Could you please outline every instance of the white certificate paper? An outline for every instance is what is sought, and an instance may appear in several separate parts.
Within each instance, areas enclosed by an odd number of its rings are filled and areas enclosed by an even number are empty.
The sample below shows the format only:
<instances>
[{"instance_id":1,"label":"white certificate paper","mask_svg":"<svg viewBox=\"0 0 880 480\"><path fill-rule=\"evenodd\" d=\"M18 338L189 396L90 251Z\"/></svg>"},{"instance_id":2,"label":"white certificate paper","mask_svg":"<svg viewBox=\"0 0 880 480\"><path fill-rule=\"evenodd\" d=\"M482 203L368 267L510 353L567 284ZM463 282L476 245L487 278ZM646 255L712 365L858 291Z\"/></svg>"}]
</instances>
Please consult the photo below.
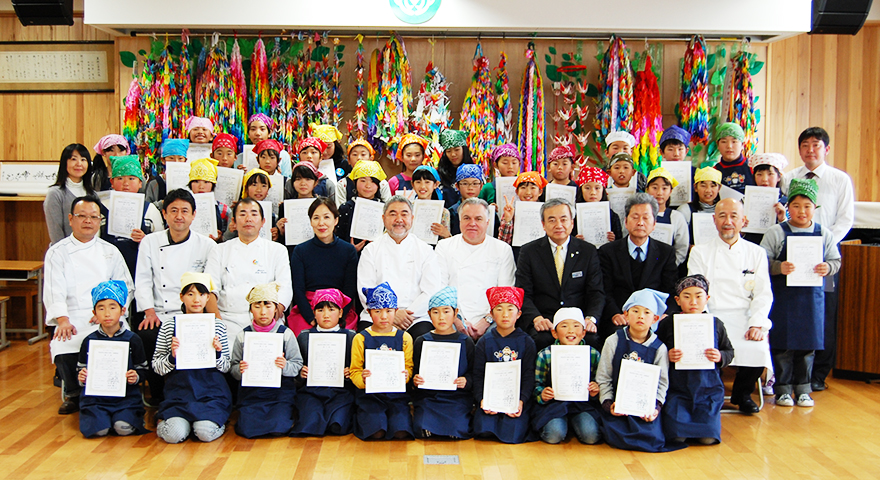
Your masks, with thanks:
<instances>
[{"instance_id":1,"label":"white certificate paper","mask_svg":"<svg viewBox=\"0 0 880 480\"><path fill-rule=\"evenodd\" d=\"M497 215L496 214L496 206L492 203L489 207L489 224L487 232L488 232L490 236L494 234Z\"/></svg>"},{"instance_id":2,"label":"white certificate paper","mask_svg":"<svg viewBox=\"0 0 880 480\"><path fill-rule=\"evenodd\" d=\"M260 237L271 241L272 237L271 232L272 227L273 229L273 222L272 203L268 200L262 201L257 202L261 205L265 221L260 231Z\"/></svg>"},{"instance_id":3,"label":"white certificate paper","mask_svg":"<svg viewBox=\"0 0 880 480\"><path fill-rule=\"evenodd\" d=\"M608 243L607 232L611 231L611 212L609 202L606 201L602 202L588 202L576 204L576 216L578 228L578 233L583 236L583 239L597 248Z\"/></svg>"},{"instance_id":4,"label":"white certificate paper","mask_svg":"<svg viewBox=\"0 0 880 480\"><path fill-rule=\"evenodd\" d=\"M673 241L673 226L670 224L660 223L656 223L653 231L650 235L650 239L651 238L669 245L672 245Z\"/></svg>"},{"instance_id":5,"label":"white certificate paper","mask_svg":"<svg viewBox=\"0 0 880 480\"><path fill-rule=\"evenodd\" d=\"M346 345L346 335L335 333L310 333L308 339L308 373L306 387L344 387L344 376Z\"/></svg>"},{"instance_id":6,"label":"white certificate paper","mask_svg":"<svg viewBox=\"0 0 880 480\"><path fill-rule=\"evenodd\" d=\"M271 203L271 209L272 215L278 216L278 209L284 198L284 189L285 179L282 174L276 172L276 173L272 175L270 180L271 184L268 195L265 199Z\"/></svg>"},{"instance_id":7,"label":"white certificate paper","mask_svg":"<svg viewBox=\"0 0 880 480\"><path fill-rule=\"evenodd\" d=\"M625 225L625 204L629 197L635 192L635 188L607 188L606 192L610 207L613 212L618 215L621 225Z\"/></svg>"},{"instance_id":8,"label":"white certificate paper","mask_svg":"<svg viewBox=\"0 0 880 480\"><path fill-rule=\"evenodd\" d=\"M677 206L688 203L692 200L692 191L693 187L692 174L692 164L688 161L661 161L661 166L669 171L678 182L678 186L673 189L670 196L670 206Z\"/></svg>"},{"instance_id":9,"label":"white certificate paper","mask_svg":"<svg viewBox=\"0 0 880 480\"><path fill-rule=\"evenodd\" d=\"M210 158L212 151L212 143L202 144L197 144L190 141L186 157L188 162L190 162L204 158Z\"/></svg>"},{"instance_id":10,"label":"white certificate paper","mask_svg":"<svg viewBox=\"0 0 880 480\"><path fill-rule=\"evenodd\" d=\"M181 188L186 188L189 183L190 164L182 162L169 162L165 164L165 172L166 188L168 192Z\"/></svg>"},{"instance_id":11,"label":"white certificate paper","mask_svg":"<svg viewBox=\"0 0 880 480\"><path fill-rule=\"evenodd\" d=\"M745 199L744 204L745 216L749 221L748 227L744 227L742 231L748 233L764 233L771 227L777 223L777 218L775 209L775 205L778 201L779 195L779 189L774 187L745 186Z\"/></svg>"},{"instance_id":12,"label":"white certificate paper","mask_svg":"<svg viewBox=\"0 0 880 480\"><path fill-rule=\"evenodd\" d=\"M652 414L656 408L657 391L662 368L656 365L623 359L620 366L614 409L616 413L641 417Z\"/></svg>"},{"instance_id":13,"label":"white certificate paper","mask_svg":"<svg viewBox=\"0 0 880 480\"><path fill-rule=\"evenodd\" d=\"M436 245L438 241L438 235L431 232L431 225L434 223L441 224L442 214L445 209L445 202L442 200L415 200L414 207L412 229L412 233L418 238L432 245Z\"/></svg>"},{"instance_id":14,"label":"white certificate paper","mask_svg":"<svg viewBox=\"0 0 880 480\"><path fill-rule=\"evenodd\" d=\"M704 314L674 314L674 340L675 348L682 351L682 359L674 364L676 370L712 370L716 365L705 357L705 349L715 348L714 327L714 320L712 315Z\"/></svg>"},{"instance_id":15,"label":"white certificate paper","mask_svg":"<svg viewBox=\"0 0 880 480\"><path fill-rule=\"evenodd\" d=\"M213 345L213 340L215 336L215 314L183 314L175 316L175 336L181 345L176 352L176 366L177 370L212 368L216 367L216 351Z\"/></svg>"},{"instance_id":16,"label":"white certificate paper","mask_svg":"<svg viewBox=\"0 0 880 480\"><path fill-rule=\"evenodd\" d=\"M506 362L487 362L485 366L484 387L482 406L484 410L500 413L516 413L519 409L521 378L521 360Z\"/></svg>"},{"instance_id":17,"label":"white certificate paper","mask_svg":"<svg viewBox=\"0 0 880 480\"><path fill-rule=\"evenodd\" d=\"M216 185L213 193L215 194L216 200L230 207L241 197L244 171L239 169L232 168L218 167L218 176Z\"/></svg>"},{"instance_id":18,"label":"white certificate paper","mask_svg":"<svg viewBox=\"0 0 880 480\"><path fill-rule=\"evenodd\" d=\"M195 218L191 226L191 230L207 236L216 236L218 230L215 195L212 191L207 193L193 194L196 204Z\"/></svg>"},{"instance_id":19,"label":"white certificate paper","mask_svg":"<svg viewBox=\"0 0 880 480\"><path fill-rule=\"evenodd\" d=\"M459 363L461 347L460 343L431 341L423 341L418 374L426 381L417 388L433 390L444 390L455 391L457 387L454 382L458 376Z\"/></svg>"},{"instance_id":20,"label":"white certificate paper","mask_svg":"<svg viewBox=\"0 0 880 480\"><path fill-rule=\"evenodd\" d=\"M541 222L540 209L544 202L517 202L515 206L514 223L514 230L512 242L512 247L519 247L531 241L535 240L544 236L545 232Z\"/></svg>"},{"instance_id":21,"label":"white certificate paper","mask_svg":"<svg viewBox=\"0 0 880 480\"><path fill-rule=\"evenodd\" d=\"M314 199L293 199L289 200L284 200L284 212L287 222L285 225L285 245L296 245L306 242L314 237L314 231L311 226L308 214L308 210L312 203L314 203Z\"/></svg>"},{"instance_id":22,"label":"white certificate paper","mask_svg":"<svg viewBox=\"0 0 880 480\"><path fill-rule=\"evenodd\" d=\"M259 168L259 163L256 156L253 152L255 145L245 144L243 147L243 164L246 168L245 172L254 169Z\"/></svg>"},{"instance_id":23,"label":"white certificate paper","mask_svg":"<svg viewBox=\"0 0 880 480\"><path fill-rule=\"evenodd\" d=\"M329 183L336 184L337 182L336 170L334 162L331 158L320 162L318 167L318 171L322 173Z\"/></svg>"},{"instance_id":24,"label":"white certificate paper","mask_svg":"<svg viewBox=\"0 0 880 480\"><path fill-rule=\"evenodd\" d=\"M108 234L120 237L131 238L132 230L140 228L143 222L144 210L144 194L113 191L110 194L108 210L109 209L107 231Z\"/></svg>"},{"instance_id":25,"label":"white certificate paper","mask_svg":"<svg viewBox=\"0 0 880 480\"><path fill-rule=\"evenodd\" d=\"M589 401L590 367L590 347L586 345L551 345L551 380L555 399L561 401Z\"/></svg>"},{"instance_id":26,"label":"white certificate paper","mask_svg":"<svg viewBox=\"0 0 880 480\"><path fill-rule=\"evenodd\" d=\"M715 226L713 213L692 213L691 218L694 245L700 245L708 243L718 236L717 230Z\"/></svg>"},{"instance_id":27,"label":"white certificate paper","mask_svg":"<svg viewBox=\"0 0 880 480\"><path fill-rule=\"evenodd\" d=\"M404 393L406 384L405 359L404 352L395 351L365 350L365 369L370 371L370 376L365 378L365 393L369 394L376 393Z\"/></svg>"},{"instance_id":28,"label":"white certificate paper","mask_svg":"<svg viewBox=\"0 0 880 480\"><path fill-rule=\"evenodd\" d=\"M737 190L731 188L726 185L721 185L719 195L722 200L730 198L734 199L736 201L741 201L745 196Z\"/></svg>"},{"instance_id":29,"label":"white certificate paper","mask_svg":"<svg viewBox=\"0 0 880 480\"><path fill-rule=\"evenodd\" d=\"M384 225L382 217L384 204L376 201L357 197L355 200L355 206L352 217L350 236L354 238L372 241L377 240L384 233Z\"/></svg>"},{"instance_id":30,"label":"white certificate paper","mask_svg":"<svg viewBox=\"0 0 880 480\"><path fill-rule=\"evenodd\" d=\"M87 377L85 389L85 395L94 396L125 397L127 384L126 375L129 356L129 342L101 340L90 340L87 367Z\"/></svg>"},{"instance_id":31,"label":"white certificate paper","mask_svg":"<svg viewBox=\"0 0 880 480\"><path fill-rule=\"evenodd\" d=\"M546 186L544 191L545 195L545 202L553 198L562 198L568 200L573 206L575 202L577 186L561 185L551 183Z\"/></svg>"},{"instance_id":32,"label":"white certificate paper","mask_svg":"<svg viewBox=\"0 0 880 480\"><path fill-rule=\"evenodd\" d=\"M248 362L248 367L242 375L241 386L246 387L256 387L281 388L282 369L275 364L275 360L283 355L283 334L266 332L244 332L243 361Z\"/></svg>"},{"instance_id":33,"label":"white certificate paper","mask_svg":"<svg viewBox=\"0 0 880 480\"><path fill-rule=\"evenodd\" d=\"M517 201L516 190L513 185L517 177L504 177L496 176L494 182L495 180L496 195L495 202L498 207L498 211L503 212L507 202L505 198L514 204Z\"/></svg>"},{"instance_id":34,"label":"white certificate paper","mask_svg":"<svg viewBox=\"0 0 880 480\"><path fill-rule=\"evenodd\" d=\"M787 236L787 249L786 254L788 261L794 263L795 269L792 273L786 276L786 286L793 287L819 287L823 286L823 277L817 274L813 271L816 265L823 262L824 252L824 244L823 237L819 236Z\"/></svg>"}]
</instances>

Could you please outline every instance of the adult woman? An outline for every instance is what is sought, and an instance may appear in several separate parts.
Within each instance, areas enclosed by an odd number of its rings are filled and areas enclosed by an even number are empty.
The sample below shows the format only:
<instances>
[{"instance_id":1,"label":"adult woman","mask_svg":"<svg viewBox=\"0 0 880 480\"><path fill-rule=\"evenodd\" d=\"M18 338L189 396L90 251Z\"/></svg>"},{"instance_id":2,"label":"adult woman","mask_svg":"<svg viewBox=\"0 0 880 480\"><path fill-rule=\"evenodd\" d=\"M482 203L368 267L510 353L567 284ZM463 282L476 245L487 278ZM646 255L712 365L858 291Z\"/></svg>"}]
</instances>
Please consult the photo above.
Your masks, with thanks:
<instances>
[{"instance_id":1,"label":"adult woman","mask_svg":"<svg viewBox=\"0 0 880 480\"><path fill-rule=\"evenodd\" d=\"M92 167L90 154L88 148L81 144L74 143L65 147L61 154L56 181L48 190L43 206L46 221L50 240L50 246L70 235L72 231L68 219L72 202L75 198L95 194L91 183Z\"/></svg>"},{"instance_id":2,"label":"adult woman","mask_svg":"<svg viewBox=\"0 0 880 480\"><path fill-rule=\"evenodd\" d=\"M311 205L308 212L311 225L315 235L313 239L296 246L290 256L290 261L294 294L294 303L288 317L288 326L298 335L300 331L310 328L316 323L309 301L317 289L336 288L351 298L357 298L356 283L358 256L354 246L336 237L334 231L339 219L339 214L333 199L319 197ZM354 329L358 320L351 302L344 310L340 327Z\"/></svg>"}]
</instances>

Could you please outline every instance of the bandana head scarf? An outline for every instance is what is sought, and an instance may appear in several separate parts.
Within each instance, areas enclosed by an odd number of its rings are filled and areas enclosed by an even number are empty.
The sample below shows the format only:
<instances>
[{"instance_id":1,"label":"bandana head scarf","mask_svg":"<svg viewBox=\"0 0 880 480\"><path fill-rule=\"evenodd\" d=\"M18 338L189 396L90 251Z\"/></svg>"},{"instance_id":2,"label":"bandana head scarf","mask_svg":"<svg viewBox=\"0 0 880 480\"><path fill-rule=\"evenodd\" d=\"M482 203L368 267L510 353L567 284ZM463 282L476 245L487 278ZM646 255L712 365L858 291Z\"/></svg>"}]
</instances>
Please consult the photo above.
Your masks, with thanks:
<instances>
[{"instance_id":1,"label":"bandana head scarf","mask_svg":"<svg viewBox=\"0 0 880 480\"><path fill-rule=\"evenodd\" d=\"M317 149L319 153L324 151L327 147L327 143L317 137L307 137L300 141L297 147L297 155L307 148L311 147Z\"/></svg>"},{"instance_id":2,"label":"bandana head scarf","mask_svg":"<svg viewBox=\"0 0 880 480\"><path fill-rule=\"evenodd\" d=\"M402 137L399 143L396 155L396 159L399 161L403 161L403 151L408 145L417 144L422 147L423 151L427 149L428 141L422 137L416 134L408 133Z\"/></svg>"},{"instance_id":3,"label":"bandana head scarf","mask_svg":"<svg viewBox=\"0 0 880 480\"><path fill-rule=\"evenodd\" d=\"M260 302L267 302L279 303L278 293L281 285L276 282L271 282L264 284L259 284L253 287L245 297L249 304Z\"/></svg>"},{"instance_id":4,"label":"bandana head scarf","mask_svg":"<svg viewBox=\"0 0 880 480\"><path fill-rule=\"evenodd\" d=\"M509 287L494 287L487 289L486 294L490 305L490 309L494 309L498 305L502 303L509 303L514 305L521 310L524 297L524 290L520 288L507 286Z\"/></svg>"},{"instance_id":5,"label":"bandana head scarf","mask_svg":"<svg viewBox=\"0 0 880 480\"><path fill-rule=\"evenodd\" d=\"M115 145L121 145L124 149L124 154L126 155L130 154L129 142L122 135L116 134L111 134L103 137L95 144L94 149L97 154L103 155L105 150Z\"/></svg>"},{"instance_id":6,"label":"bandana head scarf","mask_svg":"<svg viewBox=\"0 0 880 480\"><path fill-rule=\"evenodd\" d=\"M186 156L189 146L189 139L166 139L162 144L161 153L162 157L175 156Z\"/></svg>"},{"instance_id":7,"label":"bandana head scarf","mask_svg":"<svg viewBox=\"0 0 880 480\"><path fill-rule=\"evenodd\" d=\"M213 291L214 289L212 278L209 273L187 272L181 276L181 288L184 288L192 284L202 284L208 291Z\"/></svg>"},{"instance_id":8,"label":"bandana head scarf","mask_svg":"<svg viewBox=\"0 0 880 480\"><path fill-rule=\"evenodd\" d=\"M340 310L346 306L351 302L351 298L345 295L339 289L320 289L315 291L314 295L310 301L311 308L314 310L319 303L325 302L330 302L337 306Z\"/></svg>"},{"instance_id":9,"label":"bandana head scarf","mask_svg":"<svg viewBox=\"0 0 880 480\"><path fill-rule=\"evenodd\" d=\"M628 163L634 167L634 163L631 155L624 152L619 152L612 156L609 162L608 167L609 170L615 164L622 161Z\"/></svg>"},{"instance_id":10,"label":"bandana head scarf","mask_svg":"<svg viewBox=\"0 0 880 480\"><path fill-rule=\"evenodd\" d=\"M355 181L360 178L365 177L371 177L381 181L385 180L387 177L381 166L378 162L370 160L364 160L357 163L353 168L349 176L351 180Z\"/></svg>"},{"instance_id":11,"label":"bandana head scarf","mask_svg":"<svg viewBox=\"0 0 880 480\"><path fill-rule=\"evenodd\" d=\"M607 184L609 176L606 172L599 168L591 166L581 169L577 181L578 186L582 186L586 183L593 182L601 184L604 188Z\"/></svg>"},{"instance_id":12,"label":"bandana head scarf","mask_svg":"<svg viewBox=\"0 0 880 480\"><path fill-rule=\"evenodd\" d=\"M506 156L513 157L521 161L521 155L519 149L515 144L510 143L506 143L497 146L492 152L491 156L493 163L498 161L499 158Z\"/></svg>"},{"instance_id":13,"label":"bandana head scarf","mask_svg":"<svg viewBox=\"0 0 880 480\"><path fill-rule=\"evenodd\" d=\"M125 306L128 294L127 286L125 282L120 280L111 280L100 283L91 290L92 305L95 306L99 301L107 299L113 300L121 306Z\"/></svg>"},{"instance_id":14,"label":"bandana head scarf","mask_svg":"<svg viewBox=\"0 0 880 480\"><path fill-rule=\"evenodd\" d=\"M447 306L457 309L458 307L458 298L457 289L454 287L448 286L443 288L432 296L429 300L428 306L428 310L436 307Z\"/></svg>"},{"instance_id":15,"label":"bandana head scarf","mask_svg":"<svg viewBox=\"0 0 880 480\"><path fill-rule=\"evenodd\" d=\"M212 143L212 152L220 148L226 147L237 153L237 139L230 134L224 133L216 134Z\"/></svg>"},{"instance_id":16,"label":"bandana head scarf","mask_svg":"<svg viewBox=\"0 0 880 480\"><path fill-rule=\"evenodd\" d=\"M462 164L457 168L456 173L456 183L464 179L471 178L479 179L482 183L484 181L482 169L481 165L471 164Z\"/></svg>"},{"instance_id":17,"label":"bandana head scarf","mask_svg":"<svg viewBox=\"0 0 880 480\"><path fill-rule=\"evenodd\" d=\"M624 304L623 311L627 311L634 306L641 306L650 310L655 315L662 315L666 310L666 301L669 295L652 289L645 288L632 293Z\"/></svg>"},{"instance_id":18,"label":"bandana head scarf","mask_svg":"<svg viewBox=\"0 0 880 480\"><path fill-rule=\"evenodd\" d=\"M320 139L327 144L333 143L342 139L343 135L336 126L327 124L322 125L314 124L310 124L311 135Z\"/></svg>"},{"instance_id":19,"label":"bandana head scarf","mask_svg":"<svg viewBox=\"0 0 880 480\"><path fill-rule=\"evenodd\" d=\"M536 172L532 171L530 172L525 172L518 175L513 185L516 189L520 185L524 183L532 183L536 185L543 190L548 183L546 179Z\"/></svg>"},{"instance_id":20,"label":"bandana head scarf","mask_svg":"<svg viewBox=\"0 0 880 480\"><path fill-rule=\"evenodd\" d=\"M375 157L375 151L370 143L363 139L357 139L349 143L346 154L350 156L351 152L354 147L359 146L366 148L369 152L371 157Z\"/></svg>"},{"instance_id":21,"label":"bandana head scarf","mask_svg":"<svg viewBox=\"0 0 880 480\"><path fill-rule=\"evenodd\" d=\"M624 131L615 131L608 134L605 138L605 143L606 147L610 146L613 143L619 141L624 141L631 148L635 146L637 142L634 136L628 132Z\"/></svg>"},{"instance_id":22,"label":"bandana head scarf","mask_svg":"<svg viewBox=\"0 0 880 480\"><path fill-rule=\"evenodd\" d=\"M301 161L294 165L294 169L299 167L306 168L312 172L319 180L324 176L317 168L312 162L305 161Z\"/></svg>"},{"instance_id":23,"label":"bandana head scarf","mask_svg":"<svg viewBox=\"0 0 880 480\"><path fill-rule=\"evenodd\" d=\"M682 143L686 146L689 144L691 136L689 132L676 125L674 125L664 130L664 131L660 139L659 145L663 145L667 141L672 140L676 140Z\"/></svg>"},{"instance_id":24,"label":"bandana head scarf","mask_svg":"<svg viewBox=\"0 0 880 480\"><path fill-rule=\"evenodd\" d=\"M704 290L708 295L709 289L708 281L702 274L696 274L694 275L687 276L678 280L675 285L675 293L677 297L684 290L691 287L698 287Z\"/></svg>"},{"instance_id":25,"label":"bandana head scarf","mask_svg":"<svg viewBox=\"0 0 880 480\"><path fill-rule=\"evenodd\" d=\"M735 123L731 122L727 122L720 125L716 128L716 141L726 137L732 137L740 141L745 141L745 134L742 127Z\"/></svg>"},{"instance_id":26,"label":"bandana head scarf","mask_svg":"<svg viewBox=\"0 0 880 480\"><path fill-rule=\"evenodd\" d=\"M548 163L557 160L564 158L569 158L573 160L575 153L573 149L569 144L564 146L558 146L552 150L548 159Z\"/></svg>"},{"instance_id":27,"label":"bandana head scarf","mask_svg":"<svg viewBox=\"0 0 880 480\"><path fill-rule=\"evenodd\" d=\"M457 130L447 129L440 133L439 140L441 146L444 150L449 148L462 147L467 147L467 134L461 130Z\"/></svg>"},{"instance_id":28,"label":"bandana head scarf","mask_svg":"<svg viewBox=\"0 0 880 480\"><path fill-rule=\"evenodd\" d=\"M384 282L374 288L363 288L362 290L366 298L366 303L365 308L370 309L396 309L398 300L396 295L387 282Z\"/></svg>"},{"instance_id":29,"label":"bandana head scarf","mask_svg":"<svg viewBox=\"0 0 880 480\"><path fill-rule=\"evenodd\" d=\"M138 178L143 182L144 180L143 172L138 155L126 155L128 156L110 157L111 167L111 178L115 178L125 176L134 176Z\"/></svg>"},{"instance_id":30,"label":"bandana head scarf","mask_svg":"<svg viewBox=\"0 0 880 480\"><path fill-rule=\"evenodd\" d=\"M189 182L196 181L196 180L207 181L215 184L217 183L218 171L217 169L218 161L211 158L201 158L190 163Z\"/></svg>"},{"instance_id":31,"label":"bandana head scarf","mask_svg":"<svg viewBox=\"0 0 880 480\"><path fill-rule=\"evenodd\" d=\"M818 187L817 182L813 179L805 179L793 178L790 184L788 194L789 201L796 196L800 195L808 198L814 205L817 203L818 191Z\"/></svg>"},{"instance_id":32,"label":"bandana head scarf","mask_svg":"<svg viewBox=\"0 0 880 480\"><path fill-rule=\"evenodd\" d=\"M428 171L432 176L436 182L440 182L440 177L439 173L433 166L425 165L421 165L414 170L414 173L420 171Z\"/></svg>"},{"instance_id":33,"label":"bandana head scarf","mask_svg":"<svg viewBox=\"0 0 880 480\"><path fill-rule=\"evenodd\" d=\"M559 309L554 315L552 328L555 329L558 324L565 320L572 319L576 321L586 328L586 323L585 318L581 310L575 307L565 307Z\"/></svg>"},{"instance_id":34,"label":"bandana head scarf","mask_svg":"<svg viewBox=\"0 0 880 480\"><path fill-rule=\"evenodd\" d=\"M679 182L672 175L668 170L662 167L658 167L651 171L647 179L646 185L650 185L651 181L657 178L664 178L671 184L673 189L678 186Z\"/></svg>"},{"instance_id":35,"label":"bandana head scarf","mask_svg":"<svg viewBox=\"0 0 880 480\"><path fill-rule=\"evenodd\" d=\"M192 116L187 119L185 125L185 129L188 135L193 128L202 127L207 129L208 131L213 132L214 130L214 126L211 120L207 118L201 117Z\"/></svg>"},{"instance_id":36,"label":"bandana head scarf","mask_svg":"<svg viewBox=\"0 0 880 480\"><path fill-rule=\"evenodd\" d=\"M760 165L770 165L776 168L781 173L787 166L789 162L783 154L775 153L758 153L750 157L748 162L751 169L753 170Z\"/></svg>"},{"instance_id":37,"label":"bandana head scarf","mask_svg":"<svg viewBox=\"0 0 880 480\"><path fill-rule=\"evenodd\" d=\"M268 184L269 188L271 188L271 179L268 173L261 169L257 168L249 171L244 175L242 183L242 199L247 197L247 183L249 179L255 175L260 175L264 176Z\"/></svg>"},{"instance_id":38,"label":"bandana head scarf","mask_svg":"<svg viewBox=\"0 0 880 480\"><path fill-rule=\"evenodd\" d=\"M702 181L710 181L720 185L722 179L722 175L720 171L712 167L705 167L696 170L694 176L694 185Z\"/></svg>"},{"instance_id":39,"label":"bandana head scarf","mask_svg":"<svg viewBox=\"0 0 880 480\"><path fill-rule=\"evenodd\" d=\"M260 153L266 150L273 150L279 154L283 151L283 147L281 143L276 140L270 139L266 139L256 144L253 149L253 153L258 156Z\"/></svg>"},{"instance_id":40,"label":"bandana head scarf","mask_svg":"<svg viewBox=\"0 0 880 480\"><path fill-rule=\"evenodd\" d=\"M256 121L259 121L265 125L270 132L274 127L274 122L271 118L266 115L261 113L258 113L251 116L248 121L248 126L249 126Z\"/></svg>"}]
</instances>

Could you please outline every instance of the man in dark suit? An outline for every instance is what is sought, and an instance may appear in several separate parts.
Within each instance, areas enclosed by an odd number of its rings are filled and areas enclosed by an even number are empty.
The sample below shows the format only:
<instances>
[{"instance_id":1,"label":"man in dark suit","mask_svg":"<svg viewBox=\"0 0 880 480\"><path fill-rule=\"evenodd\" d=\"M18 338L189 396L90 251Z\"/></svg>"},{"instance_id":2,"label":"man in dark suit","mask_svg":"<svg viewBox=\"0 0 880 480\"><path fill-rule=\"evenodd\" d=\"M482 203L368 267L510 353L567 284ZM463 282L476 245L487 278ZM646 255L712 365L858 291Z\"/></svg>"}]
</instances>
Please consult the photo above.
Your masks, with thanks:
<instances>
[{"instance_id":1,"label":"man in dark suit","mask_svg":"<svg viewBox=\"0 0 880 480\"><path fill-rule=\"evenodd\" d=\"M604 245L598 249L603 276L603 285L606 293L604 309L599 328L600 339L606 338L627 323L621 308L632 293L643 288L649 288L670 294L670 298L674 297L674 285L677 278L674 249L669 245L649 237L655 226L658 207L657 201L650 195L645 193L634 193L625 204L625 226L628 236Z\"/></svg>"},{"instance_id":2,"label":"man in dark suit","mask_svg":"<svg viewBox=\"0 0 880 480\"><path fill-rule=\"evenodd\" d=\"M525 244L521 249L517 265L515 285L524 290L525 296L521 315L516 325L532 336L539 351L554 342L551 332L553 316L558 309L564 307L579 307L586 317L587 343L599 349L596 324L601 315L605 299L602 281L602 274L597 252L594 246L571 235L573 224L573 207L567 200L555 198L544 203L541 209L541 220L546 236Z\"/></svg>"}]
</instances>

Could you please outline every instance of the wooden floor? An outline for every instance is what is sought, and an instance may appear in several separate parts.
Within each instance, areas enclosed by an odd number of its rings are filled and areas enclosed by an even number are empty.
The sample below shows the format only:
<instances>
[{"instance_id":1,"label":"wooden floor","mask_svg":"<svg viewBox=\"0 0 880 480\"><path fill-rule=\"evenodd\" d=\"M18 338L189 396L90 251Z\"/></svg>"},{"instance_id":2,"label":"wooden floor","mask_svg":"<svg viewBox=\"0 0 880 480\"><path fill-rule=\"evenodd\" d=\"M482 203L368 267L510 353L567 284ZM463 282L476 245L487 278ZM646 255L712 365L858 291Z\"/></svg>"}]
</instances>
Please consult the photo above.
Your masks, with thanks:
<instances>
[{"instance_id":1,"label":"wooden floor","mask_svg":"<svg viewBox=\"0 0 880 480\"><path fill-rule=\"evenodd\" d=\"M570 440L562 445L547 445L540 442L513 446L487 441L428 441L362 442L352 436L317 439L287 438L249 441L230 432L209 445L192 441L168 446L152 433L138 437L86 440L79 433L77 415L59 416L60 392L51 382L54 369L48 361L48 343L44 341L32 346L17 340L12 347L0 352L0 478L9 479L155 479L173 477L199 479L295 478L300 479L435 479L635 479L880 478L880 385L831 379L829 390L814 394L816 408L777 408L771 404L754 417L727 413L723 418L723 443L717 446L703 447L692 446L682 451L660 454L646 454L611 449L608 445L586 446ZM425 455L459 455L460 465L423 465Z\"/></svg>"}]
</instances>

